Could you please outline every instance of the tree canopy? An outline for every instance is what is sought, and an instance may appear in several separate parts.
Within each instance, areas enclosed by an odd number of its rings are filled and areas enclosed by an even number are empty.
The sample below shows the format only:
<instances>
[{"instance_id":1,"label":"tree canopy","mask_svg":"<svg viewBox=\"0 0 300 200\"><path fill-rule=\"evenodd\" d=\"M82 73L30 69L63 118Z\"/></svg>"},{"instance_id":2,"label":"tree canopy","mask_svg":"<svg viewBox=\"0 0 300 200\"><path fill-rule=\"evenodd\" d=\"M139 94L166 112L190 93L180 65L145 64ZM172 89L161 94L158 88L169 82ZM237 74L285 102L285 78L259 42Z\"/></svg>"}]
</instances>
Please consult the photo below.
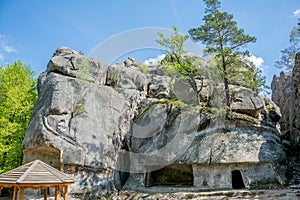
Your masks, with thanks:
<instances>
[{"instance_id":1,"label":"tree canopy","mask_svg":"<svg viewBox=\"0 0 300 200\"><path fill-rule=\"evenodd\" d=\"M217 66L219 71L223 78L225 91L226 105L230 107L229 84L230 78L234 73L241 75L243 73L236 73L244 71L251 70L251 66L247 68L244 62L241 62L242 59L250 56L250 52L241 50L241 47L243 47L248 43L256 41L256 38L251 36L244 33L244 30L237 27L237 23L233 19L233 15L220 11L220 1L216 0L204 0L206 7L205 12L206 14L203 19L204 20L204 24L197 28L193 28L189 30L189 34L194 41L200 41L204 44L207 45L205 51L209 54L213 56L217 61Z\"/></svg>"},{"instance_id":2,"label":"tree canopy","mask_svg":"<svg viewBox=\"0 0 300 200\"><path fill-rule=\"evenodd\" d=\"M184 34L180 34L177 27L173 25L173 32L175 33L168 38L162 33L157 33L161 38L155 41L165 48L166 52L166 57L162 60L161 64L164 66L171 76L179 76L187 80L193 90L197 100L197 103L199 103L199 94L203 86L203 82L201 74L199 68L199 64L193 56L186 55L187 51L184 48L184 42L190 37ZM200 85L198 84L196 79L200 79L201 81Z\"/></svg>"},{"instance_id":3,"label":"tree canopy","mask_svg":"<svg viewBox=\"0 0 300 200\"><path fill-rule=\"evenodd\" d=\"M288 70L292 69L294 66L295 60L295 56L297 52L300 52L300 18L298 18L298 24L292 30L290 34L289 39L290 46L281 51L282 54L280 60L276 61L275 64L278 68L285 68Z\"/></svg>"},{"instance_id":4,"label":"tree canopy","mask_svg":"<svg viewBox=\"0 0 300 200\"><path fill-rule=\"evenodd\" d=\"M23 157L22 150L22 142L35 102L37 98L36 86L36 82L33 76L33 71L27 66L19 61L10 65L4 66L0 66L0 140L0 173L10 170L22 164Z\"/></svg>"}]
</instances>

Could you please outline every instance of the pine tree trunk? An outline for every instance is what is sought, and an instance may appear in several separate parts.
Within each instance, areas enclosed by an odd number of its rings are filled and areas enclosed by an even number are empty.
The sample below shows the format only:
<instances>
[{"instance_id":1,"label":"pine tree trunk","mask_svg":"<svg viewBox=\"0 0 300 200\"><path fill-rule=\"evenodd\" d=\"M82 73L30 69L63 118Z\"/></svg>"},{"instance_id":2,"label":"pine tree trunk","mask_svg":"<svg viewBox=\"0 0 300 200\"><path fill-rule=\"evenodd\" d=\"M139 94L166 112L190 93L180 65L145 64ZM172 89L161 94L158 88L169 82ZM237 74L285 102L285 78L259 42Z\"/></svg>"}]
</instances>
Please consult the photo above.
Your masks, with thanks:
<instances>
[{"instance_id":1,"label":"pine tree trunk","mask_svg":"<svg viewBox=\"0 0 300 200\"><path fill-rule=\"evenodd\" d=\"M225 94L226 106L229 107L230 107L230 101L229 88L228 79L225 74L224 81Z\"/></svg>"},{"instance_id":2,"label":"pine tree trunk","mask_svg":"<svg viewBox=\"0 0 300 200\"><path fill-rule=\"evenodd\" d=\"M222 64L223 66L224 80L225 95L226 105L228 107L230 107L230 102L229 87L227 70L225 59L225 57L223 53L222 55ZM223 49L223 47L221 44L221 49Z\"/></svg>"}]
</instances>

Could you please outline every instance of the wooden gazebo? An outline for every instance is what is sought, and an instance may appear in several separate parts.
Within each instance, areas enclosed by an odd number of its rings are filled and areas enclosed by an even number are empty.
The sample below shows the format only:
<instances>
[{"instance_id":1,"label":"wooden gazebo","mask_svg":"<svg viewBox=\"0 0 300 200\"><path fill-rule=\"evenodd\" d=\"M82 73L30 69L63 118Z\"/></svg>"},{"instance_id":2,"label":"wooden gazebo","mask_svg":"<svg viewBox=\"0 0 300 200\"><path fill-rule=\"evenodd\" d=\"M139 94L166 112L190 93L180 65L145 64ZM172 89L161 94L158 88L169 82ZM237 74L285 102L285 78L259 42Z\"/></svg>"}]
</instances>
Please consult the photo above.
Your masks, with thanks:
<instances>
[{"instance_id":1,"label":"wooden gazebo","mask_svg":"<svg viewBox=\"0 0 300 200\"><path fill-rule=\"evenodd\" d=\"M68 175L58 170L39 160L34 161L26 164L10 171L4 173L0 175L0 192L4 187L8 188L10 187L14 187L13 200L17 200L18 190L20 190L19 199L24 200L24 191L26 188L39 189L44 189L44 200L47 200L48 190L50 187L55 188L55 200L60 199L60 190L64 188L63 196L65 200L69 199L68 198L68 186L74 183L74 179Z\"/></svg>"}]
</instances>

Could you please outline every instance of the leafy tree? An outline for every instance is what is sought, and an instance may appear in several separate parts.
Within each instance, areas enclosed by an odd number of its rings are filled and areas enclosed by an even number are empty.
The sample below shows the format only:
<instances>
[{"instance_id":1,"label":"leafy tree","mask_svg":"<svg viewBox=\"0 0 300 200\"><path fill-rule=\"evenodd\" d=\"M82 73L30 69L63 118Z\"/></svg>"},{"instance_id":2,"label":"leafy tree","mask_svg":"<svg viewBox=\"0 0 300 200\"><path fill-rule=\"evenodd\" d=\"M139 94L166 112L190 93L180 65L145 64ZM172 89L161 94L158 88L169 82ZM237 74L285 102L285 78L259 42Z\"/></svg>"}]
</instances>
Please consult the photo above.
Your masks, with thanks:
<instances>
[{"instance_id":1,"label":"leafy tree","mask_svg":"<svg viewBox=\"0 0 300 200\"><path fill-rule=\"evenodd\" d=\"M203 86L203 79L200 72L196 58L192 56L186 56L187 52L184 48L184 42L190 37L186 35L180 34L177 27L173 25L174 34L167 38L163 33L158 33L160 39L155 41L163 47L165 47L166 51L166 57L160 62L166 69L170 75L176 76L180 76L188 81L195 94L198 104L199 102L199 94ZM201 79L201 83L199 87L196 79Z\"/></svg>"},{"instance_id":2,"label":"leafy tree","mask_svg":"<svg viewBox=\"0 0 300 200\"><path fill-rule=\"evenodd\" d=\"M194 41L200 41L208 46L205 51L209 54L214 55L217 61L217 67L223 78L224 85L226 98L226 105L230 107L229 85L230 77L234 68L238 66L241 67L241 59L250 56L249 52L240 50L241 47L250 42L255 42L256 38L248 35L244 33L244 30L237 27L237 23L233 19L233 15L220 11L220 1L216 0L204 0L206 7L204 19L204 24L197 28L193 28L188 31ZM247 68L242 69L247 71Z\"/></svg>"},{"instance_id":3,"label":"leafy tree","mask_svg":"<svg viewBox=\"0 0 300 200\"><path fill-rule=\"evenodd\" d=\"M291 32L289 38L289 40L290 46L281 51L282 54L281 59L275 62L275 66L279 68L285 68L288 70L292 69L294 65L295 61L295 56L297 52L300 52L300 17L298 20L298 26L294 27Z\"/></svg>"},{"instance_id":4,"label":"leafy tree","mask_svg":"<svg viewBox=\"0 0 300 200\"><path fill-rule=\"evenodd\" d=\"M9 65L5 66L0 66L0 140L0 173L10 170L22 164L23 157L22 150L22 142L30 117L35 102L37 98L36 86L36 82L33 77L33 73L28 66L27 66L19 61Z\"/></svg>"},{"instance_id":5,"label":"leafy tree","mask_svg":"<svg viewBox=\"0 0 300 200\"><path fill-rule=\"evenodd\" d=\"M234 67L229 67L228 70L228 81L230 84L243 86L251 89L254 91L258 92L263 89L264 89L268 88L265 85L265 78L262 74L262 70L255 67L254 63L248 59L250 58L248 57L243 58L237 57L235 62L232 63L234 63Z\"/></svg>"}]
</instances>

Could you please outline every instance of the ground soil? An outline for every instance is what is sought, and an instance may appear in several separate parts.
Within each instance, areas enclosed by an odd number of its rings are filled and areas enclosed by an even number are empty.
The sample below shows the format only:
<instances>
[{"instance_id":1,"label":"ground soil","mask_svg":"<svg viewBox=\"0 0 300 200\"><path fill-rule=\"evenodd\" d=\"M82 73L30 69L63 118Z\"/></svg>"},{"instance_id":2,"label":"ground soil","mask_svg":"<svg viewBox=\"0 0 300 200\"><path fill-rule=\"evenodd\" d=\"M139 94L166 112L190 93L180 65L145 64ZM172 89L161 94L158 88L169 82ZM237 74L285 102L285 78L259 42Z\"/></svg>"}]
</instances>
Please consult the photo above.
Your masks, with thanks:
<instances>
[{"instance_id":1,"label":"ground soil","mask_svg":"<svg viewBox=\"0 0 300 200\"><path fill-rule=\"evenodd\" d=\"M145 191L143 192L128 191L123 191L117 192L112 195L108 197L104 197L96 198L97 199L106 200L104 199L119 200L178 200L176 199L185 200L233 200L237 199L242 200L288 200L300 200L300 187L293 187L277 189L259 190L224 190L220 191L198 192L187 192L189 191L181 192L177 192L176 188L156 187L150 193ZM26 200L44 200L41 196L39 197L25 197ZM69 196L69 200L79 200L83 199L90 200L87 198L76 198L71 195ZM0 200L11 200L13 197L0 197ZM54 197L49 197L48 200L54 200ZM91 200L95 199L90 199Z\"/></svg>"}]
</instances>

